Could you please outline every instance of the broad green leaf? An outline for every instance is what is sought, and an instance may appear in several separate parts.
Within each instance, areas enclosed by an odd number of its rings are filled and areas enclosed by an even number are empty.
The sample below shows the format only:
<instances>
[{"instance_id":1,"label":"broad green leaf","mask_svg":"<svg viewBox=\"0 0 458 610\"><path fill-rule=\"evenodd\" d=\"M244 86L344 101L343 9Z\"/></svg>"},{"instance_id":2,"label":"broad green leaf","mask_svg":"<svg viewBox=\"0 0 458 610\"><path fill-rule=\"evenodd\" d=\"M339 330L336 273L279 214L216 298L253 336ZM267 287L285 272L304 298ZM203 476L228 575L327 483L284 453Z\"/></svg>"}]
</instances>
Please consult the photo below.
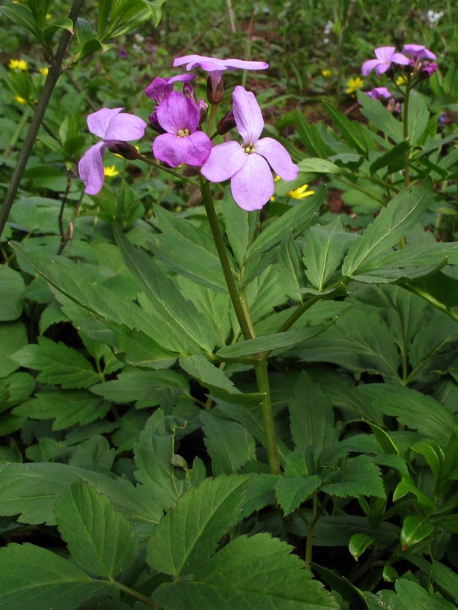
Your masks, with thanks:
<instances>
[{"instance_id":1,"label":"broad green leaf","mask_svg":"<svg viewBox=\"0 0 458 610\"><path fill-rule=\"evenodd\" d=\"M248 251L248 259L257 260L262 253L266 252L281 242L284 237L290 234L296 236L302 232L314 219L325 198L325 189L317 189L314 195L305 199L279 217L272 221L260 234L251 245Z\"/></svg>"},{"instance_id":2,"label":"broad green leaf","mask_svg":"<svg viewBox=\"0 0 458 610\"><path fill-rule=\"evenodd\" d=\"M400 539L403 551L405 551L414 545L422 541L433 533L435 528L433 524L423 520L423 518L419 515L408 515L403 522Z\"/></svg>"},{"instance_id":3,"label":"broad green leaf","mask_svg":"<svg viewBox=\"0 0 458 610\"><path fill-rule=\"evenodd\" d=\"M203 432L205 436L204 441L205 445L212 460L212 470L214 475L227 474L236 473L243 465L251 460L256 459L256 446L253 436L247 431L245 427L236 422L218 417L209 412L202 412L200 416Z\"/></svg>"},{"instance_id":4,"label":"broad green leaf","mask_svg":"<svg viewBox=\"0 0 458 610\"><path fill-rule=\"evenodd\" d=\"M380 102L379 100L374 100L365 93L358 91L357 96L358 100L361 105L361 112L371 122L384 134L385 134L397 144L399 144L403 139L403 128L402 123L395 118Z\"/></svg>"},{"instance_id":5,"label":"broad green leaf","mask_svg":"<svg viewBox=\"0 0 458 610\"><path fill-rule=\"evenodd\" d=\"M85 425L105 416L110 407L110 403L98 397L96 397L87 390L70 390L44 391L44 390L37 393L34 398L27 401L14 409L14 414L29 417L33 419L41 420L54 419L53 426L53 430L59 430L70 427L76 424Z\"/></svg>"},{"instance_id":6,"label":"broad green leaf","mask_svg":"<svg viewBox=\"0 0 458 610\"><path fill-rule=\"evenodd\" d=\"M299 162L298 166L301 172L308 173L338 174L342 173L342 168L329 161L325 159L317 158L306 158Z\"/></svg>"},{"instance_id":7,"label":"broad green leaf","mask_svg":"<svg viewBox=\"0 0 458 610\"><path fill-rule=\"evenodd\" d=\"M349 144L361 154L367 154L369 150L377 149L370 135L370 132L359 122L350 120L341 112L333 106L323 101L323 103L334 124L346 141Z\"/></svg>"},{"instance_id":8,"label":"broad green leaf","mask_svg":"<svg viewBox=\"0 0 458 610\"><path fill-rule=\"evenodd\" d=\"M20 273L4 265L0 266L0 301L1 305L0 314L0 322L11 321L15 320L20 317L22 310L22 301L21 297L25 287L24 281Z\"/></svg>"},{"instance_id":9,"label":"broad green leaf","mask_svg":"<svg viewBox=\"0 0 458 610\"><path fill-rule=\"evenodd\" d=\"M16 372L1 380L0 387L4 389L5 395L1 391L0 402L0 412L23 402L31 395L35 388L35 379L27 373L20 372Z\"/></svg>"},{"instance_id":10,"label":"broad green leaf","mask_svg":"<svg viewBox=\"0 0 458 610\"><path fill-rule=\"evenodd\" d=\"M408 141L403 141L389 149L386 153L380 154L371 164L369 168L370 172L372 175L381 169L386 168L386 173L392 173L400 170L404 168L404 159L405 153L410 150L410 145Z\"/></svg>"},{"instance_id":11,"label":"broad green leaf","mask_svg":"<svg viewBox=\"0 0 458 610\"><path fill-rule=\"evenodd\" d=\"M405 496L410 493L416 497L416 505L422 508L430 510L434 509L435 503L431 500L420 490L412 483L406 478L403 478L397 486L393 494L393 502Z\"/></svg>"},{"instance_id":12,"label":"broad green leaf","mask_svg":"<svg viewBox=\"0 0 458 610\"><path fill-rule=\"evenodd\" d=\"M307 151L314 156L326 159L335 153L335 149L327 143L327 138L323 137L324 125L320 123L309 123L308 121L298 108L293 115L297 121L297 131L299 136Z\"/></svg>"},{"instance_id":13,"label":"broad green leaf","mask_svg":"<svg viewBox=\"0 0 458 610\"><path fill-rule=\"evenodd\" d=\"M274 505L276 501L274 489L276 482L279 480L281 475L261 474L253 474L250 485L244 500L242 511L243 516L247 517L256 510L259 510L270 504Z\"/></svg>"},{"instance_id":14,"label":"broad green leaf","mask_svg":"<svg viewBox=\"0 0 458 610\"><path fill-rule=\"evenodd\" d=\"M91 392L108 400L119 404L134 402L137 409L161 405L163 401L175 395L177 396L183 392L189 393L189 386L185 378L177 372L172 370L148 371L129 369L121 371L116 379L96 385L90 388Z\"/></svg>"},{"instance_id":15,"label":"broad green leaf","mask_svg":"<svg viewBox=\"0 0 458 610\"><path fill-rule=\"evenodd\" d=\"M71 562L47 550L31 544L25 543L23 545L11 544L7 547L0 549L0 606L13 610L49 610L54 607L63 610L73 610L79 607L85 601L97 596L107 596L118 599L118 589L112 584L106 581L93 579Z\"/></svg>"},{"instance_id":16,"label":"broad green leaf","mask_svg":"<svg viewBox=\"0 0 458 610\"><path fill-rule=\"evenodd\" d=\"M437 594L430 594L418 584L406 578L400 578L395 584L396 592L388 590L380 591L376 597L377 605L371 606L371 610L374 606L378 610L410 610L414 608L417 610L455 610L456 606Z\"/></svg>"},{"instance_id":17,"label":"broad green leaf","mask_svg":"<svg viewBox=\"0 0 458 610\"><path fill-rule=\"evenodd\" d=\"M173 365L176 360L172 353L161 348L156 341L141 330L131 329L126 326L113 323L109 323L109 327L115 336L115 343L113 347L116 356L126 363L135 367L157 369L167 368Z\"/></svg>"},{"instance_id":18,"label":"broad green leaf","mask_svg":"<svg viewBox=\"0 0 458 610\"><path fill-rule=\"evenodd\" d=\"M236 204L228 187L225 191L222 206L223 215L229 242L239 267L243 266L248 248L252 240L259 221L259 214L245 211Z\"/></svg>"},{"instance_id":19,"label":"broad green leaf","mask_svg":"<svg viewBox=\"0 0 458 610\"><path fill-rule=\"evenodd\" d=\"M339 218L327 225L316 225L310 229L305 235L304 255L303 260L307 269L305 273L309 281L318 291L322 292L340 265L343 257L348 248L355 239L355 236L344 231L342 223Z\"/></svg>"},{"instance_id":20,"label":"broad green leaf","mask_svg":"<svg viewBox=\"0 0 458 610\"><path fill-rule=\"evenodd\" d=\"M204 388L208 388L213 395L225 401L247 406L260 404L264 396L262 393L254 393L244 394L234 386L233 382L227 377L223 371L212 364L205 357L200 355L188 357L180 357L180 366L189 374L201 384Z\"/></svg>"},{"instance_id":21,"label":"broad green leaf","mask_svg":"<svg viewBox=\"0 0 458 610\"><path fill-rule=\"evenodd\" d=\"M174 507L178 499L192 484L190 477L185 478L182 471L172 465L172 459L175 454L174 446L175 442L174 434L167 428L165 415L159 408L150 418L134 446L135 462L137 469L134 474L137 480L143 484L148 495L153 498L155 503L164 511Z\"/></svg>"},{"instance_id":22,"label":"broad green leaf","mask_svg":"<svg viewBox=\"0 0 458 610\"><path fill-rule=\"evenodd\" d=\"M94 369L90 362L79 352L61 342L57 343L45 337L39 337L37 345L29 344L13 354L13 359L23 367L41 371L36 378L39 382L55 385L60 385L63 389L78 388L86 388L100 381L100 376Z\"/></svg>"},{"instance_id":23,"label":"broad green leaf","mask_svg":"<svg viewBox=\"0 0 458 610\"><path fill-rule=\"evenodd\" d=\"M173 271L188 278L197 283L220 292L227 293L227 288L220 260L213 240L210 234L205 230L207 225L196 227L189 220L179 217L175 212L169 212L157 206L155 213L154 223L161 232L151 236L148 241L147 247Z\"/></svg>"},{"instance_id":24,"label":"broad green leaf","mask_svg":"<svg viewBox=\"0 0 458 610\"><path fill-rule=\"evenodd\" d=\"M340 497L352 497L360 495L367 496L373 496L385 499L386 495L380 470L369 456L361 455L354 458L347 459L344 465L337 471L329 476L326 484L322 485L321 490L326 493Z\"/></svg>"},{"instance_id":25,"label":"broad green leaf","mask_svg":"<svg viewBox=\"0 0 458 610\"><path fill-rule=\"evenodd\" d=\"M247 356L252 356L260 352L280 349L284 350L300 344L323 332L330 324L319 325L281 333L277 333L243 341L233 345L223 348L216 353L217 357L223 359L235 359Z\"/></svg>"},{"instance_id":26,"label":"broad green leaf","mask_svg":"<svg viewBox=\"0 0 458 610\"><path fill-rule=\"evenodd\" d=\"M195 308L193 304L185 300L170 278L164 276L151 257L144 252L135 248L124 235L117 224L114 229L116 239L126 264L151 303L155 321L168 343L170 349L186 354L190 354L204 350L211 352L214 346L212 329L206 319Z\"/></svg>"},{"instance_id":27,"label":"broad green leaf","mask_svg":"<svg viewBox=\"0 0 458 610\"><path fill-rule=\"evenodd\" d=\"M115 510L113 505L107 497L97 492L93 487L81 481L72 484L68 492L63 495L56 504L55 511L57 526L63 538L67 544L73 559L82 569L94 575L109 578L113 578L132 564L137 555L137 547L131 526L124 516Z\"/></svg>"},{"instance_id":28,"label":"broad green leaf","mask_svg":"<svg viewBox=\"0 0 458 610\"><path fill-rule=\"evenodd\" d=\"M421 393L413 389L387 384L372 384L359 387L359 391L366 397L373 400L373 408L380 412L397 418L398 422L412 429L417 430L428 438L432 438L442 445L446 445L457 421L456 416L440 403L430 396Z\"/></svg>"},{"instance_id":29,"label":"broad green leaf","mask_svg":"<svg viewBox=\"0 0 458 610\"><path fill-rule=\"evenodd\" d=\"M289 401L290 425L292 437L296 446L305 448L311 445L317 457L327 445L334 444L337 440L337 431L334 426L334 414L330 397L315 383L304 370L300 375L295 388L294 397Z\"/></svg>"},{"instance_id":30,"label":"broad green leaf","mask_svg":"<svg viewBox=\"0 0 458 610\"><path fill-rule=\"evenodd\" d=\"M16 322L12 323L0 323L0 379L9 375L19 368L19 364L10 358L12 354L28 343L27 331L25 325L21 322Z\"/></svg>"},{"instance_id":31,"label":"broad green leaf","mask_svg":"<svg viewBox=\"0 0 458 610\"><path fill-rule=\"evenodd\" d=\"M198 488L193 487L179 499L174 510L167 513L156 528L147 545L147 563L154 569L162 573L178 576L193 574L206 563L214 552L218 542L224 535L238 520L244 495L250 480L248 476L230 475L205 480Z\"/></svg>"},{"instance_id":32,"label":"broad green leaf","mask_svg":"<svg viewBox=\"0 0 458 610\"><path fill-rule=\"evenodd\" d=\"M218 608L218 610L280 610L322 610L339 607L334 599L319 582L312 580L311 573L303 569L303 562L296 556L291 554L292 548L283 542L266 534L257 534L250 537L241 536L232 541L214 556L199 570L193 574L193 580L183 580L173 583L162 584L154 593L154 599L167 610L201 610L205 608Z\"/></svg>"},{"instance_id":33,"label":"broad green leaf","mask_svg":"<svg viewBox=\"0 0 458 610\"><path fill-rule=\"evenodd\" d=\"M350 249L343 263L342 274L357 279L359 274L379 268L381 256L386 253L417 224L426 208L431 202L433 196L430 181L422 185L404 189L383 209L375 220L364 232L362 236Z\"/></svg>"},{"instance_id":34,"label":"broad green leaf","mask_svg":"<svg viewBox=\"0 0 458 610\"><path fill-rule=\"evenodd\" d=\"M11 2L0 8L1 12L10 19L28 31L34 37L40 42L40 32L35 19L31 11L26 7L21 4Z\"/></svg>"},{"instance_id":35,"label":"broad green leaf","mask_svg":"<svg viewBox=\"0 0 458 610\"><path fill-rule=\"evenodd\" d=\"M455 603L458 603L458 577L457 573L439 561L432 561L431 563L423 557L417 555L412 557L413 563L422 569L424 573L440 587L440 589L444 591L454 599Z\"/></svg>"},{"instance_id":36,"label":"broad green leaf","mask_svg":"<svg viewBox=\"0 0 458 610\"><path fill-rule=\"evenodd\" d=\"M168 337L163 328L144 311L132 301L103 286L82 270L82 266L73 264L66 259L45 259L30 253L17 246L12 247L17 250L19 257L23 260L66 296L88 310L92 312L104 322L113 322L118 325L124 325L133 330L140 330L159 343L158 350L162 352L162 358L173 358L173 353L169 351L167 341Z\"/></svg>"},{"instance_id":37,"label":"broad green leaf","mask_svg":"<svg viewBox=\"0 0 458 610\"><path fill-rule=\"evenodd\" d=\"M279 279L283 289L288 296L296 301L301 301L300 289L304 287L306 281L300 251L294 239L289 234L281 243L278 249L278 257Z\"/></svg>"},{"instance_id":38,"label":"broad green leaf","mask_svg":"<svg viewBox=\"0 0 458 610\"><path fill-rule=\"evenodd\" d=\"M314 531L314 544L317 546L334 547L341 546L348 546L351 536L358 533L362 533L373 534L373 526L366 517L351 515L340 515L326 516L326 515L319 518ZM382 548L388 548L398 543L399 541L400 528L390 522L386 521L379 526L379 542ZM304 526L304 535L307 531Z\"/></svg>"},{"instance_id":39,"label":"broad green leaf","mask_svg":"<svg viewBox=\"0 0 458 610\"><path fill-rule=\"evenodd\" d=\"M409 101L408 128L409 138L412 144L412 146L419 145L424 137L430 115L427 105L422 95L414 89L410 92Z\"/></svg>"},{"instance_id":40,"label":"broad green leaf","mask_svg":"<svg viewBox=\"0 0 458 610\"><path fill-rule=\"evenodd\" d=\"M442 448L437 442L431 439L423 439L416 443L412 446L412 450L416 453L423 455L432 471L436 485L441 484L442 473L442 469L445 458L444 450Z\"/></svg>"},{"instance_id":41,"label":"broad green leaf","mask_svg":"<svg viewBox=\"0 0 458 610\"><path fill-rule=\"evenodd\" d=\"M321 482L320 476L315 475L308 477L285 477L278 480L275 486L275 495L277 500L283 511L285 516L290 514L301 504L320 486Z\"/></svg>"},{"instance_id":42,"label":"broad green leaf","mask_svg":"<svg viewBox=\"0 0 458 610\"><path fill-rule=\"evenodd\" d=\"M377 541L377 537L366 534L354 534L351 538L349 544L349 551L356 561L357 561L362 554L367 550L367 548Z\"/></svg>"},{"instance_id":43,"label":"broad green leaf","mask_svg":"<svg viewBox=\"0 0 458 610\"><path fill-rule=\"evenodd\" d=\"M28 463L24 464L0 464L0 514L6 516L19 515L18 522L33 525L43 523L55 525L54 507L58 498L68 490L73 482L80 480L85 481L92 485L101 493L109 497L115 507L129 520L139 533L150 533L162 515L162 507L153 495L147 493L140 487L135 488L127 479L116 479L98 472L59 463Z\"/></svg>"},{"instance_id":44,"label":"broad green leaf","mask_svg":"<svg viewBox=\"0 0 458 610\"><path fill-rule=\"evenodd\" d=\"M296 349L297 355L306 362L328 362L336 364L357 372L366 371L382 375L390 379L397 379L400 360L396 345L395 337L390 333L386 324L376 312L354 306L346 312L332 325L321 334L303 346Z\"/></svg>"}]
</instances>

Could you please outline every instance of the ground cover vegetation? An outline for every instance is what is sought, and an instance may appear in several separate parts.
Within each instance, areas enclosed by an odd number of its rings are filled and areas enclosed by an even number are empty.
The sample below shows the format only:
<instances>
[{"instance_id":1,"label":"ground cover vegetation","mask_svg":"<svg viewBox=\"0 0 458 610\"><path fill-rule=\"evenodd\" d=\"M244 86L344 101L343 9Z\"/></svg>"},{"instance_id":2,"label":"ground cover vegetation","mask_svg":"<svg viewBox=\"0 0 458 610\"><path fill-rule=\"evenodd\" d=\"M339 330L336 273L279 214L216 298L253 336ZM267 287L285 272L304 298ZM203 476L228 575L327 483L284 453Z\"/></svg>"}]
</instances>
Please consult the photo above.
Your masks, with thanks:
<instances>
[{"instance_id":1,"label":"ground cover vegetation","mask_svg":"<svg viewBox=\"0 0 458 610\"><path fill-rule=\"evenodd\" d=\"M456 608L458 603L458 365L457 111L458 9L450 3L345 1L259 2L157 0L102 0L96 3L28 0L1 4L0 137L2 143L0 245L0 606L12 610L177 610L274 609L278 610Z\"/></svg>"}]
</instances>

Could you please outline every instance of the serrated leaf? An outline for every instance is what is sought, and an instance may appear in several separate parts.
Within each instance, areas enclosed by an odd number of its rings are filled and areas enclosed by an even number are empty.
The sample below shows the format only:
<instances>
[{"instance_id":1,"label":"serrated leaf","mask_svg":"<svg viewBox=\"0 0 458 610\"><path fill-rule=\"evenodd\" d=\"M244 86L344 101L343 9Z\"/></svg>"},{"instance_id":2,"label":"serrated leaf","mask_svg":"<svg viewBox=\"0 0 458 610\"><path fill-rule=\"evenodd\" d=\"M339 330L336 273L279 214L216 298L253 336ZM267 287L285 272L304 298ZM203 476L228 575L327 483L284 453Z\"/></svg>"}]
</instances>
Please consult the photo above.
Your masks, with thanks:
<instances>
[{"instance_id":1,"label":"serrated leaf","mask_svg":"<svg viewBox=\"0 0 458 610\"><path fill-rule=\"evenodd\" d=\"M355 239L355 236L344 231L342 223L339 218L327 225L316 225L310 229L305 235L306 243L304 247L304 255L303 260L307 269L305 273L311 284L319 291L323 291L327 283L336 271L340 265L343 257L348 248Z\"/></svg>"},{"instance_id":2,"label":"serrated leaf","mask_svg":"<svg viewBox=\"0 0 458 610\"><path fill-rule=\"evenodd\" d=\"M260 393L249 393L245 394L236 388L231 380L226 376L222 370L216 367L211 363L202 355L180 358L180 366L204 387L209 389L214 396L228 402L247 406L260 404L263 400L264 394Z\"/></svg>"},{"instance_id":3,"label":"serrated leaf","mask_svg":"<svg viewBox=\"0 0 458 610\"><path fill-rule=\"evenodd\" d=\"M20 273L2 264L0 267L0 301L1 305L0 314L0 322L17 320L22 312L22 296L25 286L24 281Z\"/></svg>"},{"instance_id":4,"label":"serrated leaf","mask_svg":"<svg viewBox=\"0 0 458 610\"><path fill-rule=\"evenodd\" d=\"M242 509L242 515L246 517L256 510L259 510L270 504L274 505L276 501L274 488L281 475L261 474L253 474L250 485L245 497Z\"/></svg>"},{"instance_id":5,"label":"serrated leaf","mask_svg":"<svg viewBox=\"0 0 458 610\"><path fill-rule=\"evenodd\" d=\"M285 477L278 480L275 486L275 496L283 511L285 516L290 514L301 504L320 486L321 482L320 476L315 475L308 477Z\"/></svg>"},{"instance_id":6,"label":"serrated leaf","mask_svg":"<svg viewBox=\"0 0 458 610\"><path fill-rule=\"evenodd\" d=\"M100 376L94 369L90 362L79 352L61 342L57 343L45 337L39 337L37 345L30 344L24 347L13 355L15 361L24 367L41 371L37 377L38 381L54 385L61 385L62 389L79 388L86 388L100 381Z\"/></svg>"},{"instance_id":7,"label":"serrated leaf","mask_svg":"<svg viewBox=\"0 0 458 610\"><path fill-rule=\"evenodd\" d=\"M322 610L338 607L337 603L319 582L312 580L311 573L303 569L303 562L296 556L291 554L292 548L285 543L266 534L258 534L247 538L243 536L232 541L206 563L201 570L194 573L193 580L182 580L178 582L163 584L154 592L154 599L167 610L201 610L205 608L217 608L221 610L265 610Z\"/></svg>"},{"instance_id":8,"label":"serrated leaf","mask_svg":"<svg viewBox=\"0 0 458 610\"><path fill-rule=\"evenodd\" d=\"M248 356L252 356L257 353L261 352L281 349L284 350L300 344L319 334L329 327L329 323L316 326L258 337L254 339L245 340L233 345L223 348L217 352L217 356L222 359L231 358L238 358Z\"/></svg>"},{"instance_id":9,"label":"serrated leaf","mask_svg":"<svg viewBox=\"0 0 458 610\"><path fill-rule=\"evenodd\" d=\"M99 491L110 498L116 508L140 531L150 532L162 515L162 508L153 496L146 494L140 486L136 488L125 479L116 479L101 473L74 466L55 463L0 464L0 514L5 516L18 515L18 522L34 525L42 523L55 525L54 506L58 498L69 489L73 482L83 480L94 486Z\"/></svg>"},{"instance_id":10,"label":"serrated leaf","mask_svg":"<svg viewBox=\"0 0 458 610\"><path fill-rule=\"evenodd\" d=\"M54 607L63 610L73 610L92 597L105 595L118 599L118 592L114 585L106 581L92 579L71 562L47 550L31 544L25 543L23 545L11 544L7 547L0 549L0 606L5 607L9 610L49 610Z\"/></svg>"},{"instance_id":11,"label":"serrated leaf","mask_svg":"<svg viewBox=\"0 0 458 610\"><path fill-rule=\"evenodd\" d=\"M290 423L292 437L296 446L304 448L313 445L314 455L318 456L327 445L337 442L337 431L334 426L334 416L332 402L327 394L316 384L304 370L298 379L295 389L293 398L289 401Z\"/></svg>"},{"instance_id":12,"label":"serrated leaf","mask_svg":"<svg viewBox=\"0 0 458 610\"><path fill-rule=\"evenodd\" d=\"M16 415L27 416L33 419L41 420L54 419L53 426L53 430L60 430L77 424L86 425L100 418L104 417L110 408L110 403L98 397L85 390L62 390L58 391L42 391L37 393L34 398L15 408L13 413Z\"/></svg>"},{"instance_id":13,"label":"serrated leaf","mask_svg":"<svg viewBox=\"0 0 458 610\"><path fill-rule=\"evenodd\" d=\"M189 393L189 386L185 378L179 373L173 370L145 371L128 369L121 372L116 379L93 386L90 391L95 394L115 403L126 403L135 402L135 408L140 409L159 405L169 397L185 392Z\"/></svg>"},{"instance_id":14,"label":"serrated leaf","mask_svg":"<svg viewBox=\"0 0 458 610\"><path fill-rule=\"evenodd\" d=\"M81 481L72 484L69 491L60 498L55 507L55 511L57 526L63 538L67 544L73 559L81 568L94 575L109 578L114 578L135 560L137 553L137 547L131 526L122 514L116 511L108 498L97 492L93 487Z\"/></svg>"},{"instance_id":15,"label":"serrated leaf","mask_svg":"<svg viewBox=\"0 0 458 610\"><path fill-rule=\"evenodd\" d=\"M400 578L395 584L396 593L390 590L380 591L375 599L378 600L375 605L370 608L374 607L378 610L409 610L412 608L419 610L455 610L456 606L443 598L436 594L430 594L418 584L406 578Z\"/></svg>"},{"instance_id":16,"label":"serrated leaf","mask_svg":"<svg viewBox=\"0 0 458 610\"><path fill-rule=\"evenodd\" d=\"M220 292L227 293L227 286L219 257L212 237L204 229L195 226L188 220L178 217L176 213L167 211L159 207L155 212L154 224L160 229L161 233L150 237L148 243L148 248L173 271L190 279L199 284Z\"/></svg>"},{"instance_id":17,"label":"serrated leaf","mask_svg":"<svg viewBox=\"0 0 458 610\"><path fill-rule=\"evenodd\" d=\"M248 476L230 475L205 480L198 488L194 487L189 490L178 501L174 510L168 512L156 528L147 545L146 561L154 569L162 573L178 576L192 574L205 564L214 552L218 542L239 518L243 498L250 480Z\"/></svg>"},{"instance_id":18,"label":"serrated leaf","mask_svg":"<svg viewBox=\"0 0 458 610\"><path fill-rule=\"evenodd\" d=\"M190 478L184 478L171 463L172 458L175 453L175 441L174 436L166 426L165 415L159 408L150 418L134 446L135 464L138 469L134 474L137 480L142 483L149 496L154 498L156 504L164 511L174 506L179 498L192 484Z\"/></svg>"},{"instance_id":19,"label":"serrated leaf","mask_svg":"<svg viewBox=\"0 0 458 610\"><path fill-rule=\"evenodd\" d=\"M366 272L379 268L381 256L389 252L391 248L417 224L426 208L431 203L433 195L429 179L424 185L403 189L380 213L374 221L364 232L362 236L349 250L343 264L342 272L344 276L356 278Z\"/></svg>"},{"instance_id":20,"label":"serrated leaf","mask_svg":"<svg viewBox=\"0 0 458 610\"><path fill-rule=\"evenodd\" d=\"M115 225L114 230L116 239L126 264L136 280L151 302L156 324L160 326L162 333L169 344L170 348L187 355L204 350L210 353L213 349L213 332L207 320L197 311L192 303L186 301L171 280L163 275L152 259L144 252L135 248L124 235L119 226Z\"/></svg>"},{"instance_id":21,"label":"serrated leaf","mask_svg":"<svg viewBox=\"0 0 458 610\"><path fill-rule=\"evenodd\" d=\"M361 455L347 460L341 469L329 476L327 480L332 482L324 484L321 489L323 492L340 497L345 497L362 495L367 496L373 496L381 498L386 498L384 487L380 470L374 463L369 456Z\"/></svg>"},{"instance_id":22,"label":"serrated leaf","mask_svg":"<svg viewBox=\"0 0 458 610\"><path fill-rule=\"evenodd\" d=\"M12 323L0 323L0 378L6 377L15 371L19 368L19 364L11 359L10 356L16 351L28 343L27 331L25 325L21 322L16 322Z\"/></svg>"},{"instance_id":23,"label":"serrated leaf","mask_svg":"<svg viewBox=\"0 0 458 610\"><path fill-rule=\"evenodd\" d=\"M205 437L204 442L212 461L212 471L215 476L222 474L229 474L237 472L243 465L251 460L256 459L256 448L253 436L247 431L245 427L236 422L214 416L211 412L202 412L200 416Z\"/></svg>"}]
</instances>

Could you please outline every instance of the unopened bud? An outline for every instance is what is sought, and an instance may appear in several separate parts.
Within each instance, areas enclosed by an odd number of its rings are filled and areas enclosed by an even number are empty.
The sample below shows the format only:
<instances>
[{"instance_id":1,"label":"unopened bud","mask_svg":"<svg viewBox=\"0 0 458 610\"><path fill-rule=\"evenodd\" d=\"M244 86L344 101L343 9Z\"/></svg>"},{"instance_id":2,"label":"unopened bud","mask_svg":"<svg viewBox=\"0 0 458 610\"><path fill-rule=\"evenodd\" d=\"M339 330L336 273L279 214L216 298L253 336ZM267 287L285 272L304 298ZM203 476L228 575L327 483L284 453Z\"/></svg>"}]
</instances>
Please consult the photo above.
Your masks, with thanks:
<instances>
[{"instance_id":1,"label":"unopened bud","mask_svg":"<svg viewBox=\"0 0 458 610\"><path fill-rule=\"evenodd\" d=\"M139 158L140 154L136 147L126 142L113 140L114 141L106 141L105 143L108 149L112 152L126 159L130 160L134 160Z\"/></svg>"},{"instance_id":2,"label":"unopened bud","mask_svg":"<svg viewBox=\"0 0 458 610\"><path fill-rule=\"evenodd\" d=\"M216 130L219 135L223 135L227 133L236 126L234 115L232 110L231 110L218 122Z\"/></svg>"},{"instance_id":3,"label":"unopened bud","mask_svg":"<svg viewBox=\"0 0 458 610\"><path fill-rule=\"evenodd\" d=\"M213 105L217 105L223 100L224 94L224 84L223 80L221 76L216 77L214 76L209 76L207 80L207 98L209 102Z\"/></svg>"},{"instance_id":4,"label":"unopened bud","mask_svg":"<svg viewBox=\"0 0 458 610\"><path fill-rule=\"evenodd\" d=\"M437 63L425 63L420 73L420 79L423 79L431 77L436 71L438 67Z\"/></svg>"},{"instance_id":5,"label":"unopened bud","mask_svg":"<svg viewBox=\"0 0 458 610\"><path fill-rule=\"evenodd\" d=\"M208 104L202 99L200 99L198 105L200 113L200 119L199 124L201 125L205 120L207 116L208 108Z\"/></svg>"},{"instance_id":6,"label":"unopened bud","mask_svg":"<svg viewBox=\"0 0 458 610\"><path fill-rule=\"evenodd\" d=\"M151 128L155 131L160 134L166 133L165 131L160 125L158 121L157 114L157 110L156 108L149 116L149 124Z\"/></svg>"},{"instance_id":7,"label":"unopened bud","mask_svg":"<svg viewBox=\"0 0 458 610\"><path fill-rule=\"evenodd\" d=\"M187 82L185 82L183 86L183 93L187 98L192 100L193 102L197 103L197 101L195 95L194 88Z\"/></svg>"}]
</instances>

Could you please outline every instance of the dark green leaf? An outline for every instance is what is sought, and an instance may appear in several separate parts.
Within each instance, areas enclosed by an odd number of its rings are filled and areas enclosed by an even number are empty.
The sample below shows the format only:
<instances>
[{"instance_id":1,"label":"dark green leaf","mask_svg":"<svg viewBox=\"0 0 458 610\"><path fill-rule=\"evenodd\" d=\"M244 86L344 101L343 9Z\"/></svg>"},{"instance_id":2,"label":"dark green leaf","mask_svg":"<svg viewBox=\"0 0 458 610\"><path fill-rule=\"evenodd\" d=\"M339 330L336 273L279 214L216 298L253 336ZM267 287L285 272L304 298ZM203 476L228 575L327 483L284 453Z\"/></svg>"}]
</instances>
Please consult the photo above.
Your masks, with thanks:
<instances>
[{"instance_id":1,"label":"dark green leaf","mask_svg":"<svg viewBox=\"0 0 458 610\"><path fill-rule=\"evenodd\" d=\"M15 320L20 317L22 310L22 296L25 286L22 276L16 271L7 266L3 265L0 268L0 301L1 305L0 314L0 322L11 321Z\"/></svg>"},{"instance_id":2,"label":"dark green leaf","mask_svg":"<svg viewBox=\"0 0 458 610\"><path fill-rule=\"evenodd\" d=\"M205 437L204 441L212 461L212 471L215 476L222 474L229 474L237 472L243 465L251 460L256 459L256 448L253 436L247 431L245 427L236 422L214 416L211 412L202 412L200 416Z\"/></svg>"},{"instance_id":3,"label":"dark green leaf","mask_svg":"<svg viewBox=\"0 0 458 610\"><path fill-rule=\"evenodd\" d=\"M285 516L288 515L298 508L320 485L322 480L316 474L309 477L285 477L278 480L275 486L275 495L277 500L283 511Z\"/></svg>"}]
</instances>

